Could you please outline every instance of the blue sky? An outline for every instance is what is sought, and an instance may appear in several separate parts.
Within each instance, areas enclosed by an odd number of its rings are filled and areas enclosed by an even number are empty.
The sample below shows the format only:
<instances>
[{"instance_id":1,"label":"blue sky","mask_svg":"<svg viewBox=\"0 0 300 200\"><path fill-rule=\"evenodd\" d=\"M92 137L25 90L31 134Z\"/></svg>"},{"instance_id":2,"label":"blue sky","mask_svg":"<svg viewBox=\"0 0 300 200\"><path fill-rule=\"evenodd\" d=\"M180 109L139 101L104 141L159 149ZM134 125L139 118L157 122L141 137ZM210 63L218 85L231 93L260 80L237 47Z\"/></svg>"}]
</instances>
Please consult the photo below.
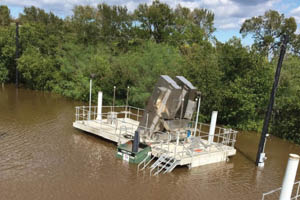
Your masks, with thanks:
<instances>
[{"instance_id":1,"label":"blue sky","mask_svg":"<svg viewBox=\"0 0 300 200\"><path fill-rule=\"evenodd\" d=\"M215 13L215 25L217 29L214 35L223 43L234 36L241 38L239 33L239 29L244 20L253 16L262 15L266 10L273 9L285 14L285 16L292 16L296 18L299 28L300 26L300 0L162 0L160 1L170 5L170 7L174 8L179 4L186 7L192 8L207 8ZM144 3L151 4L152 0L20 0L0 0L0 4L9 6L12 15L15 19L22 11L25 6L35 6L53 12L59 16L63 17L72 15L72 8L76 5L88 5L95 6L100 3L106 2L104 3L127 6L130 11L135 9L139 3ZM250 36L241 40L246 45L251 45L253 41Z\"/></svg>"}]
</instances>

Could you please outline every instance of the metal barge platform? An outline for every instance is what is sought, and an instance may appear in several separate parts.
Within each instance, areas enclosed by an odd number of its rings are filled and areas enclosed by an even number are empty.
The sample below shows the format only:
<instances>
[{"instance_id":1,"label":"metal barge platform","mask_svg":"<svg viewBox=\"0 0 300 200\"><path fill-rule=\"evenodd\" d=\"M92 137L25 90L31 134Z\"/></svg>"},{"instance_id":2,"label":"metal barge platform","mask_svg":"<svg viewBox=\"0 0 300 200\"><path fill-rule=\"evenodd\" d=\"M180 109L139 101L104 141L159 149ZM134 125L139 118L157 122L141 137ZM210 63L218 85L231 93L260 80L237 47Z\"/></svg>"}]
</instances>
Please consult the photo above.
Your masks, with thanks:
<instances>
[{"instance_id":1,"label":"metal barge platform","mask_svg":"<svg viewBox=\"0 0 300 200\"><path fill-rule=\"evenodd\" d=\"M189 127L184 130L179 131L175 133L157 133L156 136L150 137L141 137L141 142L148 144L151 148L151 154L152 158L149 162L144 161L139 164L139 169L145 169L148 165L151 173L157 174L161 172L170 172L178 165L186 165L190 168L213 163L226 161L231 156L235 155L236 151L234 147L237 131L216 126L214 132L213 136L209 134L210 125L201 123L197 123L195 127L195 122L189 121ZM75 120L73 124L73 127L96 135L119 144L125 143L133 139L134 133L139 126L139 122L145 111L142 109L130 106L101 106L101 110L96 106L78 106L76 109ZM151 131L149 128L143 127L146 130ZM191 133L188 137L187 133ZM152 160L157 157L157 160Z\"/></svg>"}]
</instances>

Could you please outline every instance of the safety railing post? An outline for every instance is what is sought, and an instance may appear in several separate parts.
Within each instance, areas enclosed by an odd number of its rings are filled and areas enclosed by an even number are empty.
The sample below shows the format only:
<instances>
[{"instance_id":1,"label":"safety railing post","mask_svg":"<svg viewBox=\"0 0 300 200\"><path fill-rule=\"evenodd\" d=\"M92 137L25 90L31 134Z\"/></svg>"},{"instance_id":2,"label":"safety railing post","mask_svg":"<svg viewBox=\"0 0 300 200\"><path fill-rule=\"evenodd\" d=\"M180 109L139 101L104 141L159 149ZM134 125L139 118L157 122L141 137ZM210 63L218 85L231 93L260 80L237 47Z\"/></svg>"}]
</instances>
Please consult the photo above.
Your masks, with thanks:
<instances>
[{"instance_id":1,"label":"safety railing post","mask_svg":"<svg viewBox=\"0 0 300 200\"><path fill-rule=\"evenodd\" d=\"M201 122L200 125L199 136L201 136L202 124Z\"/></svg>"},{"instance_id":2,"label":"safety railing post","mask_svg":"<svg viewBox=\"0 0 300 200\"><path fill-rule=\"evenodd\" d=\"M131 107L129 107L129 119L131 119Z\"/></svg>"}]
</instances>

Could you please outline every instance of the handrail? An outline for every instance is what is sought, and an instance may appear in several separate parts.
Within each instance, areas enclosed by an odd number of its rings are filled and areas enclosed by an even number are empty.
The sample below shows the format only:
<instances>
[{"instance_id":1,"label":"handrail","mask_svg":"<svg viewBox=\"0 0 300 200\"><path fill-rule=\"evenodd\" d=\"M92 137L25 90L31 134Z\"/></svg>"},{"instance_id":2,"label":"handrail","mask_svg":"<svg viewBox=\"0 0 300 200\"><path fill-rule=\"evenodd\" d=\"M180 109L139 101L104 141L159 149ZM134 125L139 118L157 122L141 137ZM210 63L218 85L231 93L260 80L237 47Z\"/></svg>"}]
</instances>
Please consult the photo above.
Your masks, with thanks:
<instances>
[{"instance_id":1,"label":"handrail","mask_svg":"<svg viewBox=\"0 0 300 200\"><path fill-rule=\"evenodd\" d=\"M124 113L121 112L125 111L130 112L128 119L137 120L142 117L142 113L143 109L132 106L114 106L116 109L111 109L114 107L112 106L102 106L102 111L101 115L102 119L107 119L111 120L113 124L105 124L98 120L99 115L97 112L99 107L95 106L91 106L91 110L89 106L76 106L75 119L77 121L81 121L84 123L85 121L92 120L96 122L100 122L104 127L109 126L116 129L118 132L119 128L117 124L121 124L123 117L118 119L119 115L124 116ZM214 136L217 140L217 143L227 146L234 147L236 141L236 137L237 131L216 126L216 132ZM196 131L197 135L193 137L198 137L203 140L209 136L208 132L209 124L202 123L198 123L196 127ZM131 130L127 131L131 134L136 130L132 130L138 127L136 123L132 123L126 120L126 125L131 126ZM153 132L154 130L148 127L138 126L142 130L146 132ZM192 121L188 123L194 127L195 122ZM112 115L111 110L117 111L116 112L115 116ZM161 133L163 133L159 131L155 131L155 132ZM113 118L109 118L109 116L113 116ZM189 131L189 128L185 129Z\"/></svg>"},{"instance_id":2,"label":"handrail","mask_svg":"<svg viewBox=\"0 0 300 200\"><path fill-rule=\"evenodd\" d=\"M137 171L139 171L140 165L144 164L143 170L144 169L146 160L150 157L151 157L151 154L149 154L138 164L137 169Z\"/></svg>"}]
</instances>

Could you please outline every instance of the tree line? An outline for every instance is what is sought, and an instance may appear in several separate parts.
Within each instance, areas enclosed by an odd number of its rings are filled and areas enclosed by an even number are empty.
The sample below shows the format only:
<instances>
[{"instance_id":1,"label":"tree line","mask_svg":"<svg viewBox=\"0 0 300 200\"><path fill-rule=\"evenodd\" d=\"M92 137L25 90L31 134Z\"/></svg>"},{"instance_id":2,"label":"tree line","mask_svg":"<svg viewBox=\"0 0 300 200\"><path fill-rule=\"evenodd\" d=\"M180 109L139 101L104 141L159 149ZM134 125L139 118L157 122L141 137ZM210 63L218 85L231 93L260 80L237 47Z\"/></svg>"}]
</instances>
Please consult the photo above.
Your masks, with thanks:
<instances>
[{"instance_id":1,"label":"tree line","mask_svg":"<svg viewBox=\"0 0 300 200\"><path fill-rule=\"evenodd\" d=\"M24 87L39 90L48 90L78 100L87 101L89 94L89 82L91 74L95 75L92 94L95 101L99 90L104 91L104 103L111 104L113 93L113 85L117 87L117 104L124 104L128 85L130 89L129 104L143 107L151 94L155 83L159 75L166 74L171 76L182 75L192 82L202 92L201 111L201 121L210 121L210 115L213 110L219 110L218 123L225 124L243 130L261 130L275 71L283 35L289 35L288 49L284 62L272 118L272 133L281 137L300 143L300 120L298 116L300 112L300 61L299 57L300 39L295 33L297 26L294 18L288 18L274 10L269 10L263 15L246 20L241 27L240 31L244 36L250 34L254 39L254 43L251 47L242 45L241 40L235 37L224 43L217 40L213 35L215 29L213 12L202 8L190 9L179 5L174 9L156 0L151 5L141 4L131 13L123 6L100 4L96 7L84 6L74 6L72 15L63 19L50 12L46 12L42 9L34 7L25 7L23 13L16 19L11 19L10 12L7 6L0 6L0 82L15 82L16 68L19 73L19 82ZM16 22L20 23L19 32L19 55L16 59Z\"/></svg>"}]
</instances>

